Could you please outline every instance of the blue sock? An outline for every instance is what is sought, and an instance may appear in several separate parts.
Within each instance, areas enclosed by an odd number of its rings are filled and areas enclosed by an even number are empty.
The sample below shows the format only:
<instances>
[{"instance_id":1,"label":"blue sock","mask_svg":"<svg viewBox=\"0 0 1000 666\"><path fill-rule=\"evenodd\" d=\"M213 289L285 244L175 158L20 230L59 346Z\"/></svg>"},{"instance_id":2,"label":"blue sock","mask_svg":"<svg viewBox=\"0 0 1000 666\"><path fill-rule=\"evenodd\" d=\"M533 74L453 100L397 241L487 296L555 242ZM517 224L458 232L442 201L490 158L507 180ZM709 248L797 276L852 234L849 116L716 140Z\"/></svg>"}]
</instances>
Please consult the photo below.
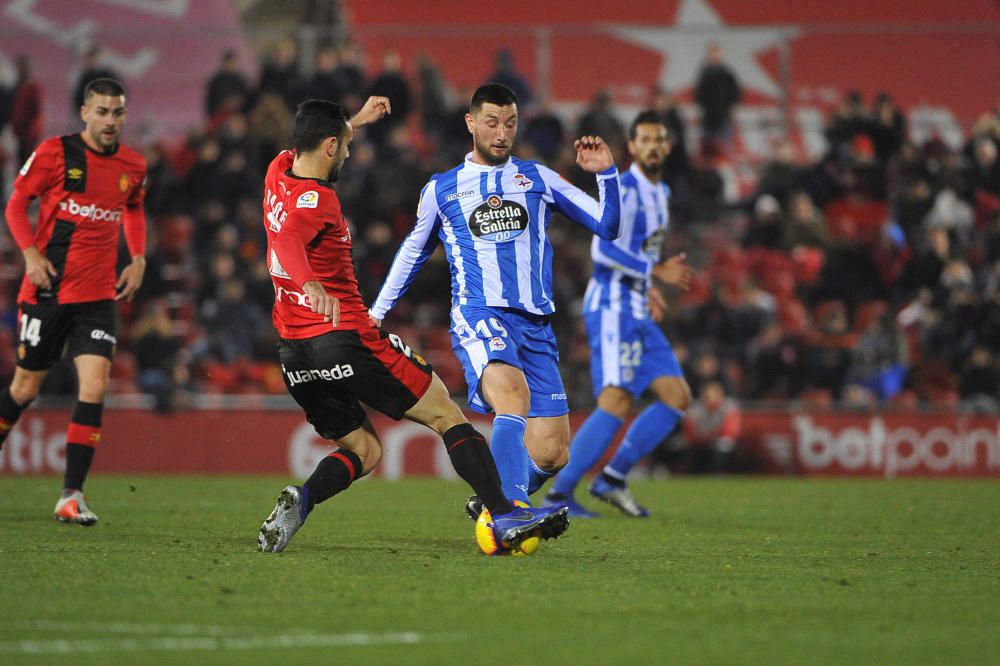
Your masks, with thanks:
<instances>
[{"instance_id":1,"label":"blue sock","mask_svg":"<svg viewBox=\"0 0 1000 666\"><path fill-rule=\"evenodd\" d=\"M624 482L632 468L644 457L653 451L672 430L683 416L682 412L661 402L657 401L640 413L627 431L621 444L611 460L603 469L604 474Z\"/></svg>"},{"instance_id":2,"label":"blue sock","mask_svg":"<svg viewBox=\"0 0 1000 666\"><path fill-rule=\"evenodd\" d=\"M518 500L528 503L528 479L529 457L524 442L526 423L525 417L509 414L497 414L494 419L490 446L501 480L503 492L510 501Z\"/></svg>"},{"instance_id":3,"label":"blue sock","mask_svg":"<svg viewBox=\"0 0 1000 666\"><path fill-rule=\"evenodd\" d=\"M552 494L570 496L585 473L598 462L612 442L624 421L598 407L587 419L573 438L570 447L569 462L558 475L551 489Z\"/></svg>"},{"instance_id":4,"label":"blue sock","mask_svg":"<svg viewBox=\"0 0 1000 666\"><path fill-rule=\"evenodd\" d=\"M553 477L557 473L543 470L529 456L528 461L529 465L528 472L528 496L532 495L542 487L549 478Z\"/></svg>"}]
</instances>

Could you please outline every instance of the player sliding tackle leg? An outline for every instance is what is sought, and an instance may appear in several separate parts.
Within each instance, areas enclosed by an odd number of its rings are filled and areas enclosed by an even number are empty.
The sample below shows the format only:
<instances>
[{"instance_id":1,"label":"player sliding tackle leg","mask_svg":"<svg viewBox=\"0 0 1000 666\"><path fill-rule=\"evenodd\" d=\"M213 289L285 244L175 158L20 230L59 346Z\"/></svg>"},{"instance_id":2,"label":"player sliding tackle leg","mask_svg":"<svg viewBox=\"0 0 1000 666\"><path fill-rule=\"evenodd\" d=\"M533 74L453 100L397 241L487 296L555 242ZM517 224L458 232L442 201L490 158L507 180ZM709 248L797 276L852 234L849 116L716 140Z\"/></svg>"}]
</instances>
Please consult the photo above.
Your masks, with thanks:
<instances>
[{"instance_id":1,"label":"player sliding tackle leg","mask_svg":"<svg viewBox=\"0 0 1000 666\"><path fill-rule=\"evenodd\" d=\"M283 151L270 164L265 181L264 220L268 241L268 265L275 291L274 322L279 332L279 354L286 386L320 436L340 447L320 462L311 476L300 486L287 486L258 534L258 548L266 553L283 551L317 504L329 499L372 470L382 458L382 446L361 403L396 419L407 418L430 427L442 437L455 470L486 502L492 513L494 538L513 547L537 531L544 539L559 536L568 526L565 507L515 508L502 492L499 475L484 439L468 422L430 366L397 336L377 329L359 294L351 253L350 234L332 183L338 179L356 128L379 119L391 111L387 98L371 97L353 120L339 104L311 99L299 106L293 125L293 151Z\"/></svg>"}]
</instances>

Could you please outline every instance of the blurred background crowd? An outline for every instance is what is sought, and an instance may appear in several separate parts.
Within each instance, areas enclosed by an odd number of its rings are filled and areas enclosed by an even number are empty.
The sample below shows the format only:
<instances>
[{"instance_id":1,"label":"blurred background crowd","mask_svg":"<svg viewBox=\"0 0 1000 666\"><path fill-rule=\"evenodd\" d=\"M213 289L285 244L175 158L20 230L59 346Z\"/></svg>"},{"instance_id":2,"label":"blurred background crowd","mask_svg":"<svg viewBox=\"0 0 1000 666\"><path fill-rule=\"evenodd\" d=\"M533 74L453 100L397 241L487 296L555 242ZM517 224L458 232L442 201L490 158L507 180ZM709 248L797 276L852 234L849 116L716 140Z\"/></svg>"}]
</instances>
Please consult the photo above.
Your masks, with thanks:
<instances>
[{"instance_id":1,"label":"blurred background crowd","mask_svg":"<svg viewBox=\"0 0 1000 666\"><path fill-rule=\"evenodd\" d=\"M828 149L818 160L805 158L792 142L776 140L770 161L746 165L735 161L730 113L741 103L740 82L726 63L724 49L709 48L695 94L702 123L689 125L670 92L650 85L645 104L662 115L675 143L664 176L673 193L667 253L686 252L698 275L690 293L668 295L671 305L665 326L708 424L723 424L711 414L738 402L779 400L852 409L950 407L994 412L1000 409L1000 109L986 109L958 151L934 136L919 144L910 142L906 117L893 102L891 89L870 100L849 91L824 126ZM471 90L453 87L428 57L405 63L397 52L367 53L351 37L318 45L313 62L303 63L294 38L273 43L254 72L245 70L234 52L221 53L217 71L204 85L204 122L181 141L140 144L148 160L149 267L138 299L120 308L119 348L113 371L113 392L154 394L161 409L182 409L204 394L284 394L270 318L273 293L266 266L260 204L263 175L271 158L286 146L295 105L308 97L336 100L355 112L371 93L390 97L394 113L384 121L357 134L337 190L353 230L355 264L364 297L371 302L402 239L411 227L420 190L431 174L449 169L463 159L471 144L463 119ZM514 88L522 102L516 155L541 160L586 190L594 179L574 166L573 138L598 133L610 142L621 169L627 168L626 117L605 90L595 88L591 104L572 117L555 111L537 95L510 52L500 50L482 80L500 81ZM590 235L562 218L552 223L558 312L553 318L572 407L592 407L587 343L579 311L590 268ZM450 349L448 265L439 249L384 325L425 354L455 393L465 393L461 370ZM32 77L32 62L17 60L17 81L0 92L0 132L9 127L17 149L7 159L22 163L41 137L40 97L47 94ZM0 234L0 348L11 350L16 329L16 292L24 267L5 229ZM69 108L79 108L82 86L96 76L112 75L96 45L85 54ZM44 391L57 394L73 391L71 371L51 374ZM13 374L13 354L0 354L0 385ZM750 187L737 187L734 174L750 169Z\"/></svg>"}]
</instances>

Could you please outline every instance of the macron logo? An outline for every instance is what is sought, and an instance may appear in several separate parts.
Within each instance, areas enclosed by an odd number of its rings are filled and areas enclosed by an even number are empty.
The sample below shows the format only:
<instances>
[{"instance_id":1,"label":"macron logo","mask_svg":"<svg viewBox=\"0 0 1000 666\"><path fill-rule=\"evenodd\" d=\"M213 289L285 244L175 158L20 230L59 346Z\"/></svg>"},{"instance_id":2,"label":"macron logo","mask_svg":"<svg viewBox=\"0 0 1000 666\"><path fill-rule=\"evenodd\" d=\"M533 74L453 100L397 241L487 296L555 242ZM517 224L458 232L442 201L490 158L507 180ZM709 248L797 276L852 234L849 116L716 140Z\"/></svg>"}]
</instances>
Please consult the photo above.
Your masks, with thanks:
<instances>
[{"instance_id":1,"label":"macron logo","mask_svg":"<svg viewBox=\"0 0 1000 666\"><path fill-rule=\"evenodd\" d=\"M76 217L101 222L107 221L117 223L122 221L122 211L101 208L93 204L83 205L78 204L72 197L67 201L63 201L59 203L60 210Z\"/></svg>"}]
</instances>

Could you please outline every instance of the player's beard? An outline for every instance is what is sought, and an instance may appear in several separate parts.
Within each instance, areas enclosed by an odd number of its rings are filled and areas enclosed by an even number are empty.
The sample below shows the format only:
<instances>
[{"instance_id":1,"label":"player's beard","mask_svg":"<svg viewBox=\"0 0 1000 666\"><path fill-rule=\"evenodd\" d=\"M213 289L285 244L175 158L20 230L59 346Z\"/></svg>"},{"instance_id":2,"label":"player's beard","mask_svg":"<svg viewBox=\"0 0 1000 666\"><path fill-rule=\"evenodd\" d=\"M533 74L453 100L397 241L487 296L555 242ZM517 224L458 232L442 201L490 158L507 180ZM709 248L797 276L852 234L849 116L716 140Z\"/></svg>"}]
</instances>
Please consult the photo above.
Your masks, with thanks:
<instances>
[{"instance_id":1,"label":"player's beard","mask_svg":"<svg viewBox=\"0 0 1000 666\"><path fill-rule=\"evenodd\" d=\"M113 152L118 143L120 134L120 131L115 131L113 135L105 135L104 130L99 130L91 134L95 144L104 152Z\"/></svg>"},{"instance_id":2,"label":"player's beard","mask_svg":"<svg viewBox=\"0 0 1000 666\"><path fill-rule=\"evenodd\" d=\"M329 171L327 180L330 182L337 182L338 180L345 162L345 160L340 160L332 165L330 171Z\"/></svg>"},{"instance_id":3,"label":"player's beard","mask_svg":"<svg viewBox=\"0 0 1000 666\"><path fill-rule=\"evenodd\" d=\"M639 161L639 165L644 174L651 180L659 180L661 175L665 158L658 155L655 159L651 159L648 157Z\"/></svg>"},{"instance_id":4,"label":"player's beard","mask_svg":"<svg viewBox=\"0 0 1000 666\"><path fill-rule=\"evenodd\" d=\"M475 136L475 147L478 154L489 164L495 166L501 165L505 163L509 160L511 152L511 146L507 145L505 152L499 157L491 152L492 145L487 143L481 142L479 138Z\"/></svg>"}]
</instances>

